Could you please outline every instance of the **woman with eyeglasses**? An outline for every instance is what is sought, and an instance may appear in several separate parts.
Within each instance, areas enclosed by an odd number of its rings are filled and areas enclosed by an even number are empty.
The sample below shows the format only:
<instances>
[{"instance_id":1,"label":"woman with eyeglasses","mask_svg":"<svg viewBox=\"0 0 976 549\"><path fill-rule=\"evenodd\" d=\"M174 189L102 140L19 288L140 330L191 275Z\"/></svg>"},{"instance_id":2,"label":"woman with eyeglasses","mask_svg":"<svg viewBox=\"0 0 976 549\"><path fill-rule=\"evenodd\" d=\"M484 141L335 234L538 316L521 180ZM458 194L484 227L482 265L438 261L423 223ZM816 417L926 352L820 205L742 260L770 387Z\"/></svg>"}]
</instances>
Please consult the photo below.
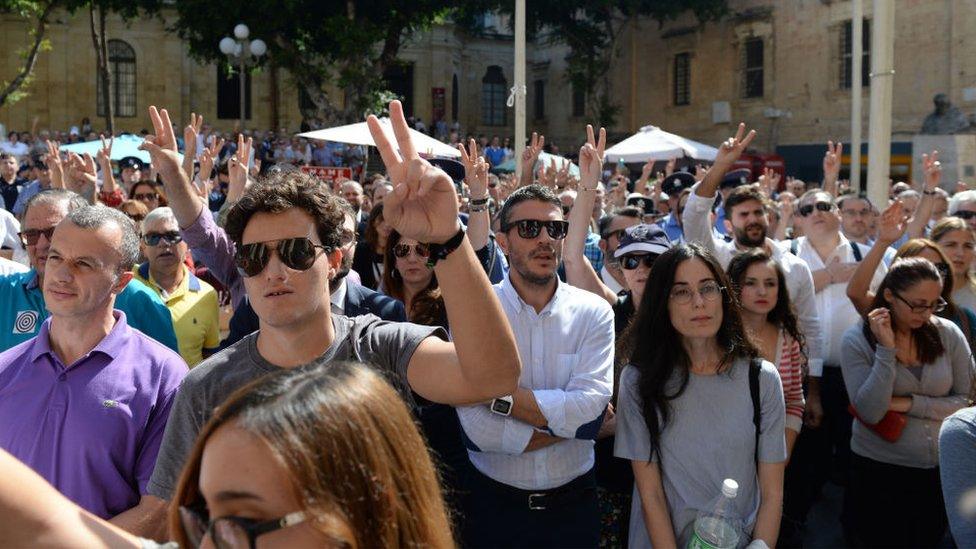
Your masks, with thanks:
<instances>
[{"instance_id":1,"label":"woman with eyeglasses","mask_svg":"<svg viewBox=\"0 0 976 549\"><path fill-rule=\"evenodd\" d=\"M848 284L847 294L860 314L864 315L871 311L876 294L870 287L873 274L890 245L901 238L907 227L907 219L897 202L893 203L880 217L878 224L879 229L878 238L872 248L858 265ZM955 302L952 289L954 285L955 270L945 252L945 248L928 239L912 239L902 245L896 254L895 259L914 257L921 257L933 263L941 275L943 284L941 297L946 304L945 308L935 314L953 322L961 329L968 343L972 348L976 334L976 313L969 308L960 306Z\"/></svg>"},{"instance_id":2,"label":"woman with eyeglasses","mask_svg":"<svg viewBox=\"0 0 976 549\"><path fill-rule=\"evenodd\" d=\"M631 461L636 483L631 516L629 547L685 547L692 536L694 519L721 491L724 479L734 479L740 486L732 511L744 521L740 547L750 540L761 540L771 548L777 540L782 507L782 490L786 456L785 429L785 407L782 385L775 366L763 360L743 327L739 306L729 287L729 279L711 253L698 244L676 246L655 260L638 313L624 337L629 362L620 376L615 455Z\"/></svg>"},{"instance_id":3,"label":"woman with eyeglasses","mask_svg":"<svg viewBox=\"0 0 976 549\"><path fill-rule=\"evenodd\" d=\"M783 271L767 252L760 248L755 248L734 256L727 268L734 295L741 305L743 324L757 346L763 359L775 364L780 374L785 399L786 413L786 429L785 433L788 462L802 425L805 405L802 384L807 368L807 357L804 350L805 340L798 327L797 315L791 303Z\"/></svg>"},{"instance_id":4,"label":"woman with eyeglasses","mask_svg":"<svg viewBox=\"0 0 976 549\"><path fill-rule=\"evenodd\" d=\"M951 261L952 271L954 281L951 287L953 300L960 305L976 312L976 277L972 270L973 263L976 258L976 237L965 220L958 217L946 217L935 224L930 233L930 239L934 241L940 246Z\"/></svg>"},{"instance_id":5,"label":"woman with eyeglasses","mask_svg":"<svg viewBox=\"0 0 976 549\"><path fill-rule=\"evenodd\" d=\"M880 285L864 322L845 332L841 366L853 413L851 474L845 502L856 542L869 547L935 547L942 540L947 522L940 483L938 435L943 419L966 405L971 385L972 356L961 330L952 322L931 314L944 309L942 277L932 261L919 257L897 259Z\"/></svg>"},{"instance_id":6,"label":"woman with eyeglasses","mask_svg":"<svg viewBox=\"0 0 976 549\"><path fill-rule=\"evenodd\" d=\"M401 398L381 376L363 365L340 362L306 369L282 370L241 388L223 403L204 427L185 466L169 514L171 547L194 548L205 545L219 549L258 547L421 547L446 548L455 546L435 471L423 440ZM0 450L0 546L157 547L79 509L23 465Z\"/></svg>"}]
</instances>

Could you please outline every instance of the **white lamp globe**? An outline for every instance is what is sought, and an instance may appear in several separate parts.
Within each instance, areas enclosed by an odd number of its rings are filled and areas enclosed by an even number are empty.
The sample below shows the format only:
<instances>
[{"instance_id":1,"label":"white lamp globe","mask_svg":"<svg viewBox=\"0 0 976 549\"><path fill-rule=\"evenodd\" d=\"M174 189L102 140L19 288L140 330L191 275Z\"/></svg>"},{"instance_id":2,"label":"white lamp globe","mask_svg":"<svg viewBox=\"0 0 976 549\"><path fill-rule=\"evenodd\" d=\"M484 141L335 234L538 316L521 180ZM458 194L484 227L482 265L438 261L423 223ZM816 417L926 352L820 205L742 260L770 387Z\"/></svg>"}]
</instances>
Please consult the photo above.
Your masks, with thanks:
<instances>
[{"instance_id":1,"label":"white lamp globe","mask_svg":"<svg viewBox=\"0 0 976 549\"><path fill-rule=\"evenodd\" d=\"M236 44L235 40L230 37L224 37L219 43L219 48L222 53L226 55L230 55L233 54Z\"/></svg>"},{"instance_id":2,"label":"white lamp globe","mask_svg":"<svg viewBox=\"0 0 976 549\"><path fill-rule=\"evenodd\" d=\"M249 30L247 26L243 23L235 26L234 29L234 34L237 38L242 40L247 38L249 35Z\"/></svg>"},{"instance_id":3,"label":"white lamp globe","mask_svg":"<svg viewBox=\"0 0 976 549\"><path fill-rule=\"evenodd\" d=\"M263 56L267 51L267 46L265 42L260 39L256 39L250 43L250 50L253 55L257 57Z\"/></svg>"},{"instance_id":4,"label":"white lamp globe","mask_svg":"<svg viewBox=\"0 0 976 549\"><path fill-rule=\"evenodd\" d=\"M242 44L238 43L236 43L235 42L233 55L238 57L242 54L242 50L243 50Z\"/></svg>"}]
</instances>

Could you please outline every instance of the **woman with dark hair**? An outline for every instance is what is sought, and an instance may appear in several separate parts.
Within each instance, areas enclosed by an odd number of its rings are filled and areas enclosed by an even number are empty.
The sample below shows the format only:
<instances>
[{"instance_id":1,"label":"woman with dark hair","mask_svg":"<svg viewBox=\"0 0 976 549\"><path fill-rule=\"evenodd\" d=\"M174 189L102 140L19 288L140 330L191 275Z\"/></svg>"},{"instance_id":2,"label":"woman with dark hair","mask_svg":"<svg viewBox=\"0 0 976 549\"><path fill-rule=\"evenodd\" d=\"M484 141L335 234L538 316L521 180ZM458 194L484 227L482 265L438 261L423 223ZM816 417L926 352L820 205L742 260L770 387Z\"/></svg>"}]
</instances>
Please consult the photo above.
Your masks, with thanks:
<instances>
[{"instance_id":1,"label":"woman with dark hair","mask_svg":"<svg viewBox=\"0 0 976 549\"><path fill-rule=\"evenodd\" d=\"M384 222L383 211L383 204L377 204L371 211L365 231L363 240L357 244L352 268L360 275L362 285L373 290L377 290L384 276L384 264L383 260L387 241L391 228Z\"/></svg>"},{"instance_id":2,"label":"woman with dark hair","mask_svg":"<svg viewBox=\"0 0 976 549\"><path fill-rule=\"evenodd\" d=\"M954 323L931 314L945 308L942 278L937 268L927 259L918 257L896 260L879 287L865 322L848 330L843 339L842 372L856 419L853 425L851 474L845 503L857 541L866 546L934 547L942 540L947 522L940 484L938 435L943 419L966 405L971 385L972 356L961 330Z\"/></svg>"},{"instance_id":3,"label":"woman with dark hair","mask_svg":"<svg viewBox=\"0 0 976 549\"><path fill-rule=\"evenodd\" d=\"M217 409L200 434L184 468L169 515L171 542L165 548L227 547L455 547L435 471L422 438L404 402L381 375L360 364L333 362L324 366L279 371L242 387ZM0 546L162 547L152 542L140 539L78 508L27 468L0 449Z\"/></svg>"},{"instance_id":4,"label":"woman with dark hair","mask_svg":"<svg viewBox=\"0 0 976 549\"><path fill-rule=\"evenodd\" d=\"M740 487L733 505L745 528L742 534L772 546L776 543L781 513L783 477L786 457L784 396L776 367L758 358L759 352L745 332L736 299L730 291L728 278L710 252L698 244L680 245L659 256L653 266L638 313L625 334L628 364L620 375L615 455L631 460L636 483L631 518L629 547L684 547L692 536L695 517L721 492L724 479L735 479Z\"/></svg>"},{"instance_id":5,"label":"woman with dark hair","mask_svg":"<svg viewBox=\"0 0 976 549\"><path fill-rule=\"evenodd\" d=\"M153 182L149 180L143 180L133 184L130 190L129 198L143 203L150 212L158 207L166 206L167 202L160 188Z\"/></svg>"},{"instance_id":6,"label":"woman with dark hair","mask_svg":"<svg viewBox=\"0 0 976 549\"><path fill-rule=\"evenodd\" d=\"M786 410L786 427L787 463L802 426L805 405L802 383L806 371L807 359L804 350L805 339L799 330L796 313L791 303L783 271L765 250L756 247L733 257L728 268L728 273L736 299L741 303L743 323L747 332L758 346L762 358L776 365L782 381Z\"/></svg>"},{"instance_id":7,"label":"woman with dark hair","mask_svg":"<svg viewBox=\"0 0 976 549\"><path fill-rule=\"evenodd\" d=\"M433 269L427 263L430 253L428 245L415 240L403 237L395 230L390 232L387 239L383 262L391 267L384 270L382 281L384 293L404 303L408 321L423 325L447 327L447 313Z\"/></svg>"}]
</instances>

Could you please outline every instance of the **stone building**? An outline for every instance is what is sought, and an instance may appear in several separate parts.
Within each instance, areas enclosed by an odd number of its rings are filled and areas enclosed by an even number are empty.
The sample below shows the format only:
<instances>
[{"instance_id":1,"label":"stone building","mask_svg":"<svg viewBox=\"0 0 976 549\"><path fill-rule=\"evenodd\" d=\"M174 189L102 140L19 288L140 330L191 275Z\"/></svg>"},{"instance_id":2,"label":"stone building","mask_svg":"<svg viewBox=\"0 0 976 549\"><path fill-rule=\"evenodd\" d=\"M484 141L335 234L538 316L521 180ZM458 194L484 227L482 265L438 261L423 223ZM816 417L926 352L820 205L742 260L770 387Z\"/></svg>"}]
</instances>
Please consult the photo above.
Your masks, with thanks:
<instances>
[{"instance_id":1,"label":"stone building","mask_svg":"<svg viewBox=\"0 0 976 549\"><path fill-rule=\"evenodd\" d=\"M784 155L790 172L813 178L827 138L849 143L851 2L847 0L729 0L730 15L721 22L699 25L690 14L662 25L650 20L630 21L620 38L620 55L612 62L613 100L623 108L611 135L621 138L649 123L706 143L717 143L729 136L740 119L760 132L755 148ZM407 110L429 125L436 117L459 121L465 133L506 136L513 134L515 113L504 105L513 84L513 43L507 20L488 14L484 32L473 36L448 25L437 25L406 40L399 55L403 64L386 74L390 87L405 98ZM895 65L893 111L893 171L908 171L911 138L932 108L932 96L942 91L967 114L976 111L976 3L957 0L893 0L896 12ZM153 103L170 106L183 121L191 111L201 113L219 128L232 129L238 116L237 80L221 83L216 65L200 65L188 56L186 46L158 19L149 19L128 25L110 20L109 35L115 43L117 81L128 83L119 93L124 113L117 114L119 128L135 131L148 126L144 107ZM0 122L10 128L27 129L36 115L40 127L66 128L88 115L99 126L95 60L85 14L61 14L48 30L53 50L41 55L29 98L0 110ZM587 119L582 96L565 79L566 47L541 39L527 47L527 125L568 151L579 145ZM300 124L299 94L285 73L272 78L266 69L253 75L250 127L269 128L276 125L296 132ZM865 1L864 108L863 134L868 134L871 2ZM0 18L0 31L10 44L27 42L22 22ZM0 76L13 74L18 59L14 47L0 51Z\"/></svg>"}]
</instances>

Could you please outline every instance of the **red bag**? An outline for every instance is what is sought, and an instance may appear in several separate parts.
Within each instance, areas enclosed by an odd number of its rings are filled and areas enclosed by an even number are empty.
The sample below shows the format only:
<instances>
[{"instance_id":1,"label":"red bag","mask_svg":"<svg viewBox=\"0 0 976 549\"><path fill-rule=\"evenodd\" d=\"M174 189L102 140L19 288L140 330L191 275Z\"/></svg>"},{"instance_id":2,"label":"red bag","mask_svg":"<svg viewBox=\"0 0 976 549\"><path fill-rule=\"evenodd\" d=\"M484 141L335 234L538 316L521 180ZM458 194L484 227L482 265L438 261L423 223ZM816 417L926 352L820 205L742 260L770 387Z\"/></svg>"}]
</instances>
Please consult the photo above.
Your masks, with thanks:
<instances>
[{"instance_id":1,"label":"red bag","mask_svg":"<svg viewBox=\"0 0 976 549\"><path fill-rule=\"evenodd\" d=\"M881 420L875 424L868 423L859 417L853 405L849 405L848 410L856 419L869 428L886 441L892 443L896 442L900 437L907 422L905 414L889 410Z\"/></svg>"}]
</instances>

